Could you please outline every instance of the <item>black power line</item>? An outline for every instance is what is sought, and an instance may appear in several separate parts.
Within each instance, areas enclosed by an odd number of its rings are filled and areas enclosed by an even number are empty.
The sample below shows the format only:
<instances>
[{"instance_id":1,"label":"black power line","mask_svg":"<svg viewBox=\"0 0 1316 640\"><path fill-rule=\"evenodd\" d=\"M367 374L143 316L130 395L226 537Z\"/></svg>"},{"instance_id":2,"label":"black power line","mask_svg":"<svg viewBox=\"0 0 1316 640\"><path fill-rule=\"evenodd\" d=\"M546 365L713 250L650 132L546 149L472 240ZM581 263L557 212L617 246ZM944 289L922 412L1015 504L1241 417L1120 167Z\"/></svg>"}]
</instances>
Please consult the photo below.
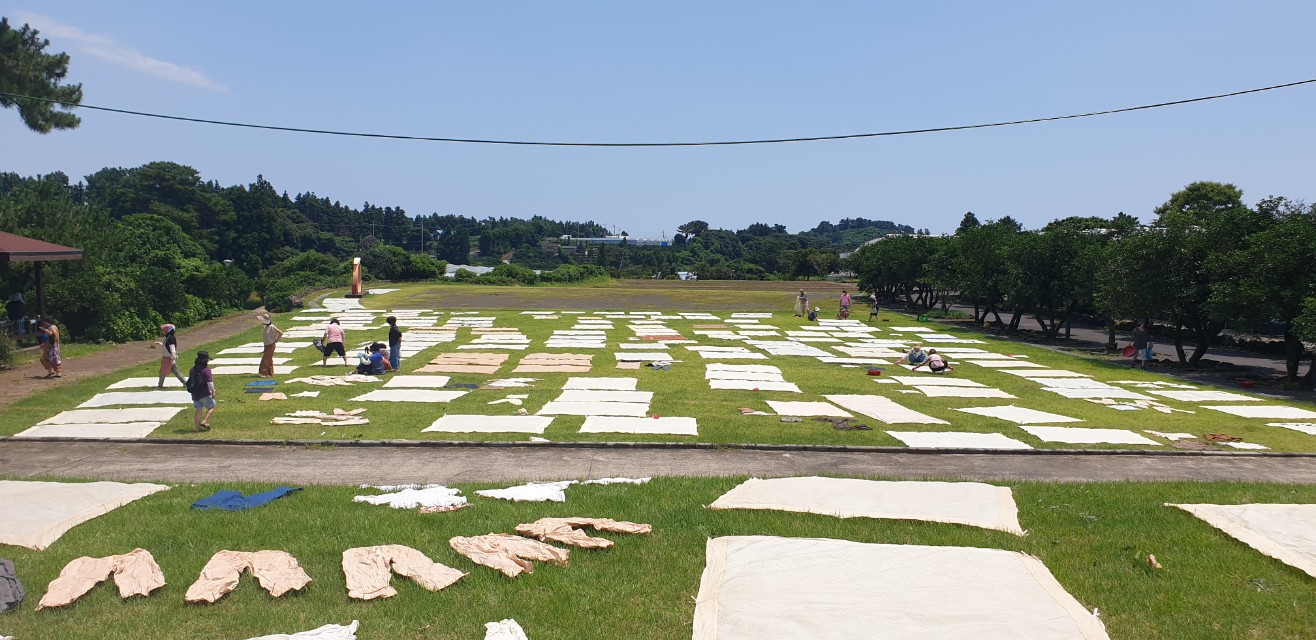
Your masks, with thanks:
<instances>
[{"instance_id":1,"label":"black power line","mask_svg":"<svg viewBox=\"0 0 1316 640\"><path fill-rule=\"evenodd\" d=\"M437 142L502 145L572 147L684 147L750 145L845 140L979 129L1092 117L1167 107L1258 93L1316 83L1316 78L1282 84L1187 99L1082 113L987 123L855 134L764 139L687 142L567 142L452 138L328 130L234 122L146 112L82 104L78 105L51 99L39 98L1 91L0 95L17 100L29 100L115 113L178 121L255 129L340 136Z\"/></svg>"}]
</instances>

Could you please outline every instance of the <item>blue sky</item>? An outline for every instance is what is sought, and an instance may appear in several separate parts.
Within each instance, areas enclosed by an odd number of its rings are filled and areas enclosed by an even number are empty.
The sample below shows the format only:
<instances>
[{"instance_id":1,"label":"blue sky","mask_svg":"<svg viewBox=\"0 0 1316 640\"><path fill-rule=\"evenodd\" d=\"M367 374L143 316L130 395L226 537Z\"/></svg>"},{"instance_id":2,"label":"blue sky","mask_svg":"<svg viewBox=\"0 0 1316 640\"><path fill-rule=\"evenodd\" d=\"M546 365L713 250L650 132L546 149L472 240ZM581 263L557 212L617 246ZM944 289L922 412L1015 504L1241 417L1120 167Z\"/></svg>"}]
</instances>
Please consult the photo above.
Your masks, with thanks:
<instances>
[{"instance_id":1,"label":"blue sky","mask_svg":"<svg viewBox=\"0 0 1316 640\"><path fill-rule=\"evenodd\" d=\"M1316 2L944 2L940 3L612 2L389 3L369 8L342 2L6 2L0 9L14 23L30 22L71 58L70 81L83 83L86 104L242 122L429 136L577 141L678 141L842 134L978 123L1118 108L1316 78ZM83 110L80 129L43 135L27 132L14 111L0 112L0 169L27 175L61 170L78 179L105 166L135 166L160 159L187 164L225 185L252 183L258 174L289 193L309 191L346 203L402 206L407 212L594 220L638 236L659 236L694 218L730 230L765 221L797 231L846 217L887 219L938 232L952 232L966 210L986 220L1010 214L1032 228L1061 216L1127 213L1144 218L1173 192L1196 179L1233 182L1251 203L1270 194L1316 201L1316 84L1291 89L1167 109L1055 123L865 140L719 148L633 149L530 148L342 138L177 123Z\"/></svg>"}]
</instances>

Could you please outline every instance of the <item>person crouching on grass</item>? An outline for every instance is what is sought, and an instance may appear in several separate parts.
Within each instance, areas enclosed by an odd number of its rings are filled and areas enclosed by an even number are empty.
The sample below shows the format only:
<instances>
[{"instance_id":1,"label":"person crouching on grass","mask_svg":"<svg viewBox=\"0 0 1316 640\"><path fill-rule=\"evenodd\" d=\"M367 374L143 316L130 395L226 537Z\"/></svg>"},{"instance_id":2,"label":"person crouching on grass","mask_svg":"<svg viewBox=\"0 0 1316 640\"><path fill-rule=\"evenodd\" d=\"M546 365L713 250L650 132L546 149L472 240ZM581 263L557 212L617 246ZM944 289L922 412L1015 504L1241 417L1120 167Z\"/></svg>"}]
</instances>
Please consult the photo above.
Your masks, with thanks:
<instances>
[{"instance_id":1,"label":"person crouching on grass","mask_svg":"<svg viewBox=\"0 0 1316 640\"><path fill-rule=\"evenodd\" d=\"M934 348L930 348L927 352L926 360L923 362L914 366L912 370L916 371L923 366L927 366L932 373L939 374L954 370Z\"/></svg>"},{"instance_id":2,"label":"person crouching on grass","mask_svg":"<svg viewBox=\"0 0 1316 640\"><path fill-rule=\"evenodd\" d=\"M212 372L208 365L210 358L208 352L202 351L197 354L193 367L189 372L189 376L185 384L192 397L195 411L194 416L194 425L197 432L210 431L210 421L216 408L215 391Z\"/></svg>"}]
</instances>

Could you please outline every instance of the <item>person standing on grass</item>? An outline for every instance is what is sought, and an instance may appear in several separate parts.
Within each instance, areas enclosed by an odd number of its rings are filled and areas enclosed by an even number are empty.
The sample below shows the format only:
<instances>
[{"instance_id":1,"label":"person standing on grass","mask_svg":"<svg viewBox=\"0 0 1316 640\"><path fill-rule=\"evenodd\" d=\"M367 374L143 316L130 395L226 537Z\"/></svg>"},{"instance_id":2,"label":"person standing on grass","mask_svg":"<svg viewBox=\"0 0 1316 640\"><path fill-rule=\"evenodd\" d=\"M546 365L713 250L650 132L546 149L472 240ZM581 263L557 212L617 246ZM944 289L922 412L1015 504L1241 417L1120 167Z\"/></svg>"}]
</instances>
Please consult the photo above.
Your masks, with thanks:
<instances>
[{"instance_id":1,"label":"person standing on grass","mask_svg":"<svg viewBox=\"0 0 1316 640\"><path fill-rule=\"evenodd\" d=\"M269 378L274 376L274 364L273 360L277 344L284 332L275 326L269 314L262 314L257 317L264 324L263 341L264 349L258 372L261 377Z\"/></svg>"},{"instance_id":2,"label":"person standing on grass","mask_svg":"<svg viewBox=\"0 0 1316 640\"><path fill-rule=\"evenodd\" d=\"M349 364L345 354L344 339L344 332L337 318L331 318L325 330L323 338L323 351L322 366L327 366L327 359L331 353L335 352L342 357L344 366Z\"/></svg>"},{"instance_id":3,"label":"person standing on grass","mask_svg":"<svg viewBox=\"0 0 1316 640\"><path fill-rule=\"evenodd\" d=\"M47 371L46 378L57 378L62 377L62 358L60 348L60 334L57 326L51 317L42 317L38 325L38 330L41 335L41 363Z\"/></svg>"},{"instance_id":4,"label":"person standing on grass","mask_svg":"<svg viewBox=\"0 0 1316 640\"><path fill-rule=\"evenodd\" d=\"M1147 353L1149 349L1150 342L1149 333L1145 322L1139 322L1132 333L1131 339L1132 345L1135 350L1133 356L1133 367L1138 368L1145 368Z\"/></svg>"},{"instance_id":5,"label":"person standing on grass","mask_svg":"<svg viewBox=\"0 0 1316 640\"><path fill-rule=\"evenodd\" d=\"M851 302L851 298L847 291L844 289L840 297L840 310L839 319L848 319Z\"/></svg>"},{"instance_id":6,"label":"person standing on grass","mask_svg":"<svg viewBox=\"0 0 1316 640\"><path fill-rule=\"evenodd\" d=\"M870 314L867 321L872 321L873 319L878 318L880 309L878 299L875 293L874 295L873 293L871 301Z\"/></svg>"},{"instance_id":7,"label":"person standing on grass","mask_svg":"<svg viewBox=\"0 0 1316 640\"><path fill-rule=\"evenodd\" d=\"M794 308L794 315L797 317L801 317L808 313L809 309L808 304L808 298L803 289L801 289L796 299L796 302Z\"/></svg>"},{"instance_id":8,"label":"person standing on grass","mask_svg":"<svg viewBox=\"0 0 1316 640\"><path fill-rule=\"evenodd\" d=\"M388 335L389 363L393 371L395 372L400 371L402 334L397 325L397 320L395 316L390 316L385 319L390 328Z\"/></svg>"},{"instance_id":9,"label":"person standing on grass","mask_svg":"<svg viewBox=\"0 0 1316 640\"><path fill-rule=\"evenodd\" d=\"M208 365L210 359L208 352L202 351L197 354L194 364L189 373L185 386L191 396L194 406L194 422L195 430L199 432L209 431L211 427L210 422L216 408L215 391L212 372Z\"/></svg>"},{"instance_id":10,"label":"person standing on grass","mask_svg":"<svg viewBox=\"0 0 1316 640\"><path fill-rule=\"evenodd\" d=\"M160 365L157 389L163 389L165 378L171 374L177 378L180 383L186 383L178 367L178 360L179 356L176 335L176 327L172 324L162 324L160 329L164 337L161 341L154 342L153 346L159 346L163 348Z\"/></svg>"}]
</instances>

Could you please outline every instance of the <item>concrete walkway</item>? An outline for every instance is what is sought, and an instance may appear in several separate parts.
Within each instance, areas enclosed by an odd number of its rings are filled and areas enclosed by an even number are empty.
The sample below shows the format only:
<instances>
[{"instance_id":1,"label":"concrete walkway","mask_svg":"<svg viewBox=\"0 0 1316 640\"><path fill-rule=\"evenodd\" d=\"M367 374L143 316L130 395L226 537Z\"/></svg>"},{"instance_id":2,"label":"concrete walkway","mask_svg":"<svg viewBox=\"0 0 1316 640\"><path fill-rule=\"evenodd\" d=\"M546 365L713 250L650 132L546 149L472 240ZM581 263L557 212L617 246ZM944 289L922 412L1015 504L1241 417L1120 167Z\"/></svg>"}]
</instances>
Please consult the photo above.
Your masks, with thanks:
<instances>
[{"instance_id":1,"label":"concrete walkway","mask_svg":"<svg viewBox=\"0 0 1316 640\"><path fill-rule=\"evenodd\" d=\"M244 481L317 484L493 482L621 476L776 476L838 474L914 479L927 477L984 480L1114 481L1223 480L1316 484L1316 456L1263 456L1243 454L1069 454L773 451L769 450L503 446L418 447L383 446L323 448L266 445L121 444L2 441L0 445L0 468L7 477L49 476L75 478L180 482L221 482Z\"/></svg>"}]
</instances>

